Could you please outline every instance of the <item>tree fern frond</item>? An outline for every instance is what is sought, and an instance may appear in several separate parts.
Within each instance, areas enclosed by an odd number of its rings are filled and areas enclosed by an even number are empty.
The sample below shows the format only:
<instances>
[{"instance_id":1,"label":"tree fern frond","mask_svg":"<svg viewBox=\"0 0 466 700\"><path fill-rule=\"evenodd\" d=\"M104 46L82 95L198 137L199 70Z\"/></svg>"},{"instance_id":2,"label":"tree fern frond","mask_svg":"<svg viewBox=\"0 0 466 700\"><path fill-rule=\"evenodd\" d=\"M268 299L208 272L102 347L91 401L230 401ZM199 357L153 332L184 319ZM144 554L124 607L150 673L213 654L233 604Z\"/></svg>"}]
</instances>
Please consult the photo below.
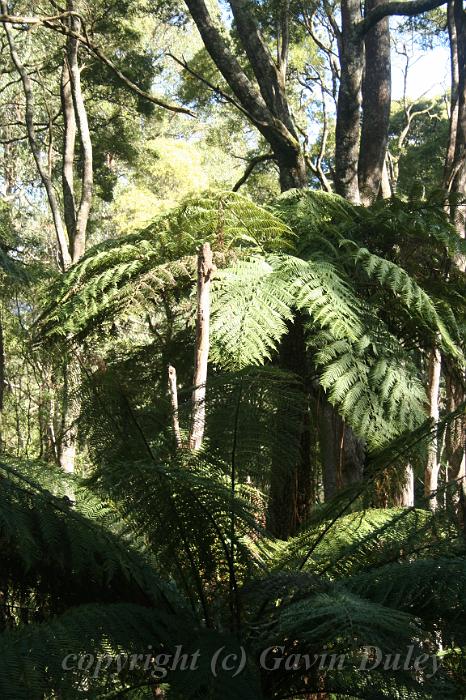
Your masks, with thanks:
<instances>
[{"instance_id":1,"label":"tree fern frond","mask_svg":"<svg viewBox=\"0 0 466 700\"><path fill-rule=\"evenodd\" d=\"M19 470L17 464L13 467L4 462L0 466L1 483L0 496L0 529L3 546L3 562L1 576L4 587L4 604L14 604L16 597L28 597L31 590L41 590L43 595L57 594L60 590L61 605L70 604L75 600L106 601L125 599L136 602L164 601L169 609L170 587L159 578L142 555L122 541L119 536L106 528L100 507L90 495L78 491L80 507L72 506L68 498L54 495ZM66 483L62 483L62 492L66 490Z\"/></svg>"},{"instance_id":2,"label":"tree fern frond","mask_svg":"<svg viewBox=\"0 0 466 700\"><path fill-rule=\"evenodd\" d=\"M369 278L376 278L382 287L388 288L392 293L410 312L414 312L421 322L432 331L439 334L444 350L457 359L462 359L462 352L452 337L436 308L434 303L429 296L403 268L391 261L374 254L365 248L359 248L354 254L355 263L361 263L364 270Z\"/></svg>"},{"instance_id":3,"label":"tree fern frond","mask_svg":"<svg viewBox=\"0 0 466 700\"><path fill-rule=\"evenodd\" d=\"M112 688L116 695L137 686L156 687L161 683L168 684L170 697L197 700L207 697L233 699L240 697L250 700L260 700L261 696L257 680L248 668L237 679L220 667L215 676L210 669L215 650L223 649L226 654L241 654L238 643L229 636L202 629L190 615L166 615L155 609L129 604L91 606L82 605L42 624L0 635L0 648L3 656L0 671L0 690L2 697L18 700L38 700L51 691L63 693L70 699L82 697L84 687L86 699L111 697ZM188 657L187 665L172 663L178 649Z\"/></svg>"},{"instance_id":4,"label":"tree fern frond","mask_svg":"<svg viewBox=\"0 0 466 700\"><path fill-rule=\"evenodd\" d=\"M214 284L212 314L212 360L219 366L229 370L238 370L251 365L258 365L270 358L271 354L286 331L286 321L292 318L291 307L293 303L293 297L286 279L276 273L272 265L262 258L256 257L237 261L233 266L219 272Z\"/></svg>"}]
</instances>

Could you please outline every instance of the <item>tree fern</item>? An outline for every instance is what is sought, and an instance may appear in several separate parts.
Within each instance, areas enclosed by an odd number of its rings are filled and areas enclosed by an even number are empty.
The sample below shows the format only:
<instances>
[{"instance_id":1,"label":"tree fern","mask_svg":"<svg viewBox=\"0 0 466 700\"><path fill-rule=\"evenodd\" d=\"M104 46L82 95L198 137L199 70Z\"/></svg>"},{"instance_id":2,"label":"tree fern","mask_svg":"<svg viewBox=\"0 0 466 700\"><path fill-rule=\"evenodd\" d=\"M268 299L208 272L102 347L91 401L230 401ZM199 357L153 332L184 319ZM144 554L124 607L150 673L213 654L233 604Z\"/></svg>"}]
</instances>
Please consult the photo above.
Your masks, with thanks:
<instances>
[{"instance_id":1,"label":"tree fern","mask_svg":"<svg viewBox=\"0 0 466 700\"><path fill-rule=\"evenodd\" d=\"M293 295L289 288L288 281L276 271L266 259L257 257L238 261L232 266L220 271L215 282L213 295L214 299L212 311L212 361L225 369L239 370L251 365L260 365L270 358L280 339L287 332L286 321L292 318Z\"/></svg>"}]
</instances>

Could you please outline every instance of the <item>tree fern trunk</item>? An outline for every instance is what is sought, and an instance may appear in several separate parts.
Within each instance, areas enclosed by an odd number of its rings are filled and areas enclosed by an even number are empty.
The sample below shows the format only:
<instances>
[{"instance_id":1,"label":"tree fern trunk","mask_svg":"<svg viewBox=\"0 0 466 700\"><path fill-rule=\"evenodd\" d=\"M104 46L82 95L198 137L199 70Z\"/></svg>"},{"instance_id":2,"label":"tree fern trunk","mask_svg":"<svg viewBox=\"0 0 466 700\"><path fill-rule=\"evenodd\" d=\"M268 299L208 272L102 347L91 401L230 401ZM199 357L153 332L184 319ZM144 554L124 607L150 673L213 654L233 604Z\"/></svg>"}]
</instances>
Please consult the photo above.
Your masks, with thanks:
<instances>
[{"instance_id":1,"label":"tree fern trunk","mask_svg":"<svg viewBox=\"0 0 466 700\"><path fill-rule=\"evenodd\" d=\"M308 405L303 416L301 428L300 451L298 460L285 465L274 456L272 461L271 485L267 521L267 526L274 535L282 539L286 539L294 534L301 523L305 521L311 508L311 494L313 490L313 473L311 461L311 423ZM288 324L288 333L284 336L279 349L279 367L293 373L301 379L304 391L309 398L309 372L305 341L303 319L302 315L297 315L293 321Z\"/></svg>"}]
</instances>

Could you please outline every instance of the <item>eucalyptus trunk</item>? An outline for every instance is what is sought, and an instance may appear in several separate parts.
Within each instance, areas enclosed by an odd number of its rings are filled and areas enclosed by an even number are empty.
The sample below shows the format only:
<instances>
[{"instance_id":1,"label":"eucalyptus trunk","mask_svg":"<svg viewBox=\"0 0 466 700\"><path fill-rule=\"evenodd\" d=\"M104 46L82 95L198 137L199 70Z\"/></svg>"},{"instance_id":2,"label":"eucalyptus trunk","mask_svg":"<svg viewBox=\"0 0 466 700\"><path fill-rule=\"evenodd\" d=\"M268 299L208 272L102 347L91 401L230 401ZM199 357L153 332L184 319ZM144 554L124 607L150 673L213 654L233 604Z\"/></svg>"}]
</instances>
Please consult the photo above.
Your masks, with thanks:
<instances>
[{"instance_id":1,"label":"eucalyptus trunk","mask_svg":"<svg viewBox=\"0 0 466 700\"><path fill-rule=\"evenodd\" d=\"M368 31L365 37L365 67L362 85L362 120L361 141L359 159L359 186L361 199L364 204L369 204L375 200L379 194L382 185L383 173L388 141L391 100L391 53L389 21L388 17L383 19ZM365 13L382 4L382 0L366 0Z\"/></svg>"},{"instance_id":2,"label":"eucalyptus trunk","mask_svg":"<svg viewBox=\"0 0 466 700\"><path fill-rule=\"evenodd\" d=\"M440 469L439 450L438 438L435 432L428 446L426 462L424 473L424 494L428 504L432 510L436 510L438 506L438 481ZM429 354L428 369L428 409L431 420L435 429L439 419L439 402L440 394L441 364L441 357L440 352L437 348L433 348Z\"/></svg>"}]
</instances>

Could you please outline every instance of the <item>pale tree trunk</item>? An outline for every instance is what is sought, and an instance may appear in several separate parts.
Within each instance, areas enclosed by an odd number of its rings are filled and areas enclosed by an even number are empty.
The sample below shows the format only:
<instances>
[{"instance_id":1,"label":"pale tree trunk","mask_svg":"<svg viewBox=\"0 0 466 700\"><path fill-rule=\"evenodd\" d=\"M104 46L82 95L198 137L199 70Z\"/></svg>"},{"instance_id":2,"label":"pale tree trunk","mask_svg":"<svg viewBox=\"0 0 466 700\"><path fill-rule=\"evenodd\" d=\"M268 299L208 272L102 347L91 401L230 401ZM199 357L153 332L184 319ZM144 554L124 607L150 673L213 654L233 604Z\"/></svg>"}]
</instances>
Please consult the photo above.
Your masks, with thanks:
<instances>
[{"instance_id":1,"label":"pale tree trunk","mask_svg":"<svg viewBox=\"0 0 466 700\"><path fill-rule=\"evenodd\" d=\"M74 91L70 74L70 61L77 61L77 44L74 40L73 52L70 49L70 38L67 42L67 53L64 58L62 70L61 87L61 99L64 122L62 170L62 185L64 218L70 244L70 254L73 262L77 262L74 255L75 243L77 235L77 224L75 194L74 190L76 137L78 131L77 127L73 96ZM68 473L73 473L75 468L77 429L77 423L80 411L80 402L76 392L78 382L75 377L80 374L80 367L72 357L68 357L63 368L64 383L62 388L65 393L62 402L62 417L58 455L60 466Z\"/></svg>"},{"instance_id":2,"label":"pale tree trunk","mask_svg":"<svg viewBox=\"0 0 466 700\"><path fill-rule=\"evenodd\" d=\"M181 430L179 421L178 402L177 376L175 367L169 364L168 371L168 384L172 415L172 426L175 438L177 448L181 449L182 445Z\"/></svg>"},{"instance_id":3,"label":"pale tree trunk","mask_svg":"<svg viewBox=\"0 0 466 700\"><path fill-rule=\"evenodd\" d=\"M26 105L25 119L30 149L47 196L54 224L58 247L58 256L61 270L66 271L70 265L79 261L85 251L87 227L93 191L93 165L92 146L86 110L82 93L78 56L79 42L72 36L67 36L66 53L63 63L61 83L61 98L64 122L62 165L63 220L49 170L42 162L41 145L37 139L34 121L34 96L31 79L18 53L11 27L6 23L4 27L9 45L11 58L21 78ZM62 418L61 443L58 450L60 463L66 472L73 472L76 452L77 426L80 410L80 404L78 392L80 369L75 357L71 354L64 368L64 392L70 394L62 398L63 413ZM80 140L82 156L82 169L80 202L77 207L74 189L75 167L75 147L77 134ZM69 25L75 34L80 34L80 19L71 15ZM8 15L8 3L3 0L0 5L3 14ZM67 10L74 11L74 0L67 0Z\"/></svg>"},{"instance_id":4,"label":"pale tree trunk","mask_svg":"<svg viewBox=\"0 0 466 700\"><path fill-rule=\"evenodd\" d=\"M76 210L74 190L74 171L75 151L77 128L73 102L70 75L68 65L68 57L65 55L62 68L61 85L61 102L64 122L63 143L62 174L62 186L64 217L68 235L70 242L74 239L76 232Z\"/></svg>"},{"instance_id":5,"label":"pale tree trunk","mask_svg":"<svg viewBox=\"0 0 466 700\"><path fill-rule=\"evenodd\" d=\"M82 94L80 72L78 61L79 42L72 36L67 36L66 51L63 63L61 83L61 99L64 123L62 166L62 182L64 218L67 231L71 263L77 263L85 252L87 227L93 191L93 164L92 147L86 110ZM62 407L63 411L59 452L59 461L63 469L70 473L74 471L79 416L81 408L79 395L80 367L74 356L70 355L67 359L63 368L64 380ZM82 166L81 190L79 206L76 201L75 188L75 152L77 135L81 143ZM70 28L76 33L80 33L80 20L72 16L69 21ZM67 8L70 12L75 10L73 0L68 0Z\"/></svg>"},{"instance_id":6,"label":"pale tree trunk","mask_svg":"<svg viewBox=\"0 0 466 700\"><path fill-rule=\"evenodd\" d=\"M72 239L71 252L73 264L78 262L84 253L86 245L86 234L92 199L93 189L93 152L87 114L82 93L80 72L78 57L79 42L72 35L67 42L67 54L68 70L71 87L71 94L73 102L73 110L77 125L81 144L82 158L81 194L79 206L76 212L75 227L75 233ZM72 16L70 20L71 28L76 34L80 34L81 22L78 17ZM68 11L74 11L74 0L67 0L67 7Z\"/></svg>"},{"instance_id":7,"label":"pale tree trunk","mask_svg":"<svg viewBox=\"0 0 466 700\"><path fill-rule=\"evenodd\" d=\"M211 248L209 243L205 243L201 248L198 255L197 305L196 324L196 337L193 385L191 426L188 444L191 450L198 450L202 445L205 427L205 420L206 408L205 404L210 335L210 295L211 281L214 268Z\"/></svg>"},{"instance_id":8,"label":"pale tree trunk","mask_svg":"<svg viewBox=\"0 0 466 700\"><path fill-rule=\"evenodd\" d=\"M456 481L454 502L458 502L458 496L465 493L466 483L466 417L464 415L459 416L447 426L445 445L445 454L448 470L448 481ZM461 378L451 372L447 371L446 376L446 391L447 411L452 412L458 409L465 399L465 393L463 383Z\"/></svg>"},{"instance_id":9,"label":"pale tree trunk","mask_svg":"<svg viewBox=\"0 0 466 700\"><path fill-rule=\"evenodd\" d=\"M62 76L62 102L64 117L63 163L62 178L65 220L67 227L72 264L78 263L85 251L87 229L93 192L93 153L86 109L82 93L80 71L78 60L79 42L72 36L68 36ZM66 472L74 472L79 415L81 410L81 403L78 391L81 373L79 364L71 354L64 369L66 379L63 390L69 392L63 403L64 412L63 416L62 435L63 442L60 448L60 463ZM77 206L74 189L75 163L75 147L77 134L80 138L82 161L81 194L79 204ZM75 33L80 34L80 19L73 16L70 20L70 27ZM67 0L67 9L72 12L75 8L73 0Z\"/></svg>"},{"instance_id":10,"label":"pale tree trunk","mask_svg":"<svg viewBox=\"0 0 466 700\"><path fill-rule=\"evenodd\" d=\"M0 308L0 452L3 448L3 420L4 398L6 375L5 368L6 360L5 355L4 336L2 312Z\"/></svg>"},{"instance_id":11,"label":"pale tree trunk","mask_svg":"<svg viewBox=\"0 0 466 700\"><path fill-rule=\"evenodd\" d=\"M320 401L318 411L320 453L322 469L322 476L324 495L326 502L335 496L339 488L339 477L338 477L340 461L338 434L338 418L336 412L328 401L325 399Z\"/></svg>"},{"instance_id":12,"label":"pale tree trunk","mask_svg":"<svg viewBox=\"0 0 466 700\"><path fill-rule=\"evenodd\" d=\"M403 477L404 481L399 493L395 499L395 505L406 508L414 506L414 471L411 465L409 463L405 468Z\"/></svg>"},{"instance_id":13,"label":"pale tree trunk","mask_svg":"<svg viewBox=\"0 0 466 700\"><path fill-rule=\"evenodd\" d=\"M424 494L431 509L436 510L438 506L438 497L436 493L438 486L438 479L440 467L439 454L439 446L436 432L428 444L428 451L424 475ZM429 354L428 367L428 406L429 416L433 422L433 427L436 431L439 415L440 380L441 376L441 355L438 348L433 348Z\"/></svg>"},{"instance_id":14,"label":"pale tree trunk","mask_svg":"<svg viewBox=\"0 0 466 700\"><path fill-rule=\"evenodd\" d=\"M451 65L451 105L449 141L445 165L445 182L447 189L466 197L466 17L462 0L449 0L448 9L448 26L450 39ZM463 524L466 524L466 448L465 444L466 426L466 418L462 415L447 427L445 450L448 468L448 479L457 481L457 499L461 504ZM466 398L465 386L466 380L466 371L460 376L449 370L446 376L447 406L449 412L456 410ZM459 207L455 204L450 209L451 218L460 237L466 237L464 206ZM458 255L456 265L461 274L466 270L466 256Z\"/></svg>"},{"instance_id":15,"label":"pale tree trunk","mask_svg":"<svg viewBox=\"0 0 466 700\"><path fill-rule=\"evenodd\" d=\"M211 282L215 267L211 248L209 243L204 243L198 253L197 274L196 335L195 342L191 424L187 443L189 449L195 451L201 449L205 430L206 414L206 390L210 344L210 332ZM183 448L183 444L179 419L178 393L176 368L169 364L168 371L168 390L170 399L172 418L172 426L178 451Z\"/></svg>"},{"instance_id":16,"label":"pale tree trunk","mask_svg":"<svg viewBox=\"0 0 466 700\"><path fill-rule=\"evenodd\" d=\"M393 194L389 175L388 170L387 160L387 156L386 156L383 167L381 185L380 192L382 199L389 199Z\"/></svg>"},{"instance_id":17,"label":"pale tree trunk","mask_svg":"<svg viewBox=\"0 0 466 700\"><path fill-rule=\"evenodd\" d=\"M63 370L63 391L61 413L61 426L59 444L59 462L64 471L68 473L73 473L75 469L76 448L79 418L81 407L81 403L79 394L80 384L80 367L76 357L69 356L64 359Z\"/></svg>"},{"instance_id":18,"label":"pale tree trunk","mask_svg":"<svg viewBox=\"0 0 466 700\"><path fill-rule=\"evenodd\" d=\"M55 192L51 178L46 167L42 161L40 144L37 139L34 121L35 111L35 105L33 89L31 80L17 50L12 28L7 24L3 24L9 46L11 58L20 76L26 103L25 116L26 126L29 144L37 169L46 192L53 220L58 246L59 259L62 270L66 270L71 265L71 257L68 246L68 241L60 212L60 207ZM0 7L2 14L8 15L8 5L5 0L1 0Z\"/></svg>"}]
</instances>

